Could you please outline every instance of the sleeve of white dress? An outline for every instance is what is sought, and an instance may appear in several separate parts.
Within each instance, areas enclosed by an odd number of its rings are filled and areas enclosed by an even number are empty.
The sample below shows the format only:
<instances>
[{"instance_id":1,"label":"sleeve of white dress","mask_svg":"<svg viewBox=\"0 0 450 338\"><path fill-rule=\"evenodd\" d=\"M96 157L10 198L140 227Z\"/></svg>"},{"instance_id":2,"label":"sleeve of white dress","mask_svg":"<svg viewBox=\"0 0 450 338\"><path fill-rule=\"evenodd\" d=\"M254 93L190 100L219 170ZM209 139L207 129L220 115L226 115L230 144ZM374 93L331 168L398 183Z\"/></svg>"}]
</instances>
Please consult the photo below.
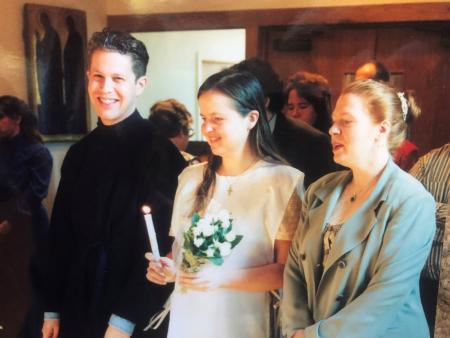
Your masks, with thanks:
<instances>
[{"instance_id":1,"label":"sleeve of white dress","mask_svg":"<svg viewBox=\"0 0 450 338\"><path fill-rule=\"evenodd\" d=\"M276 240L284 240L291 241L294 236L296 230L299 223L301 207L302 203L300 198L297 192L297 188L296 187L292 193L284 213L282 221L280 225L276 236Z\"/></svg>"}]
</instances>

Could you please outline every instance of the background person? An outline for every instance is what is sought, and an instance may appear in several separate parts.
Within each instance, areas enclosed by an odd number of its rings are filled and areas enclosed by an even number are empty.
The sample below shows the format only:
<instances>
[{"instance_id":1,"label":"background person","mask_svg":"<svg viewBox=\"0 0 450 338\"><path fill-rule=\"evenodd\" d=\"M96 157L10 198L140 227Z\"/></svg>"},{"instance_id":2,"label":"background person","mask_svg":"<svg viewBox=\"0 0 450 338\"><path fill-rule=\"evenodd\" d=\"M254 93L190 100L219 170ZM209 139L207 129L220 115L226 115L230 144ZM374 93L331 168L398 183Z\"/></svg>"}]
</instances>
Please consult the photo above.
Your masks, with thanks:
<instances>
[{"instance_id":1,"label":"background person","mask_svg":"<svg viewBox=\"0 0 450 338\"><path fill-rule=\"evenodd\" d=\"M355 80L365 80L370 79L384 84L388 84L390 79L390 75L389 71L385 65L378 61L373 60L367 62L358 68L355 73Z\"/></svg>"},{"instance_id":2,"label":"background person","mask_svg":"<svg viewBox=\"0 0 450 338\"><path fill-rule=\"evenodd\" d=\"M168 100L157 101L150 109L150 114L148 119L153 123L162 136L168 138L176 146L183 156L186 161L190 161L194 159L194 156L185 151L189 142L189 137L192 136L192 116L183 104L174 99L166 99Z\"/></svg>"},{"instance_id":3,"label":"background person","mask_svg":"<svg viewBox=\"0 0 450 338\"><path fill-rule=\"evenodd\" d=\"M0 97L0 301L2 305L0 309L0 324L5 328L0 332L9 337L17 337L27 311L32 301L32 308L27 319L27 330L39 327L41 323L42 310L40 302L30 288L30 277L34 280L32 286L42 282L42 277L37 274L36 268L39 263L36 253L42 249L48 234L48 214L41 202L47 195L51 174L53 161L49 151L44 145L42 138L37 130L37 124L36 117L24 101L14 96L5 95ZM30 276L30 258L32 265L32 272Z\"/></svg>"},{"instance_id":4,"label":"background person","mask_svg":"<svg viewBox=\"0 0 450 338\"><path fill-rule=\"evenodd\" d=\"M424 186L432 195L436 202L436 231L431 251L422 274L420 282L421 298L427 320L430 330L430 336L434 335L437 301L444 236L445 225L447 217L450 218L450 208L449 204L450 192L450 142L441 147L432 150L420 158L418 162L413 167L409 173L421 182Z\"/></svg>"},{"instance_id":5,"label":"background person","mask_svg":"<svg viewBox=\"0 0 450 338\"><path fill-rule=\"evenodd\" d=\"M304 122L326 134L331 126L331 95L328 80L319 74L300 71L290 77L284 91L285 100L287 107L286 114L290 117Z\"/></svg>"},{"instance_id":6,"label":"background person","mask_svg":"<svg viewBox=\"0 0 450 338\"><path fill-rule=\"evenodd\" d=\"M406 128L403 118L400 100L395 91L383 84L371 80L352 82L341 93L332 116L334 124L330 130L335 161L350 169L325 176L312 185L306 193L301 225L292 244L284 275L284 291L281 310L284 333L290 338L309 337L356 337L380 337L391 338L430 337L420 298L419 285L420 274L430 249L435 230L434 201L419 182L403 171L391 160L390 153L404 137Z\"/></svg>"}]
</instances>

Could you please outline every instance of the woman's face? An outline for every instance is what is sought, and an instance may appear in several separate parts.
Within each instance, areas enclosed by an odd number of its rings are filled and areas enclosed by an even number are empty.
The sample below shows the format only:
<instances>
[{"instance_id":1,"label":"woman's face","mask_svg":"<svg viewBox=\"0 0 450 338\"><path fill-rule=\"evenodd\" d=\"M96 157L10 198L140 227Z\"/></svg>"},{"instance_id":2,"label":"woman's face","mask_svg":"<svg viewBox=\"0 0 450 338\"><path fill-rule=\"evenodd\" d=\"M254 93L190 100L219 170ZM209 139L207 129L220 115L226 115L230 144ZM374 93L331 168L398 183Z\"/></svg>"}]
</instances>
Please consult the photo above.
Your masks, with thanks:
<instances>
[{"instance_id":1,"label":"woman's face","mask_svg":"<svg viewBox=\"0 0 450 338\"><path fill-rule=\"evenodd\" d=\"M246 149L248 149L248 138L250 130L255 126L259 116L258 112L254 111L250 112L247 116L243 117L235 108L232 100L228 96L215 91L206 91L199 98L200 115L202 119L201 131L211 148L213 154L223 157L240 155Z\"/></svg>"},{"instance_id":2,"label":"woman's face","mask_svg":"<svg viewBox=\"0 0 450 338\"><path fill-rule=\"evenodd\" d=\"M12 119L4 114L0 113L0 138L10 138L18 134L20 130L20 118L16 119Z\"/></svg>"},{"instance_id":3,"label":"woman's face","mask_svg":"<svg viewBox=\"0 0 450 338\"><path fill-rule=\"evenodd\" d=\"M365 101L362 97L354 94L346 94L339 97L332 115L333 124L329 131L331 138L333 153L335 162L351 168L355 166L370 163L376 149L377 144L380 140L380 124L376 124L373 120L370 114Z\"/></svg>"},{"instance_id":4,"label":"woman's face","mask_svg":"<svg viewBox=\"0 0 450 338\"><path fill-rule=\"evenodd\" d=\"M313 107L307 100L302 97L298 95L297 91L294 89L289 92L288 98L287 113L289 117L300 120L310 125L314 125L316 121L317 116L315 111Z\"/></svg>"}]
</instances>

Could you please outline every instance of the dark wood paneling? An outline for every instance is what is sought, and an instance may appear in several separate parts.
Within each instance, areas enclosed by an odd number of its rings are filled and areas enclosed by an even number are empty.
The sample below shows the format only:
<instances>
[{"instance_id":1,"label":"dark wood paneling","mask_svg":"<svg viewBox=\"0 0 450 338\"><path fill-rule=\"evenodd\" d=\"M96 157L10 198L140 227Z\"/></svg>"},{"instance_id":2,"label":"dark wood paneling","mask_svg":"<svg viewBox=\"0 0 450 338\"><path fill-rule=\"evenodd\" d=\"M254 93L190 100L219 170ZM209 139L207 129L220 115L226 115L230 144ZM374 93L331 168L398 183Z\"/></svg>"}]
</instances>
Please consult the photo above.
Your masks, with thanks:
<instances>
[{"instance_id":1,"label":"dark wood paneling","mask_svg":"<svg viewBox=\"0 0 450 338\"><path fill-rule=\"evenodd\" d=\"M401 25L356 25L352 28L347 25L335 26L331 29L327 28L308 28L312 33L312 51L298 52L281 52L273 49L273 41L277 39L290 36L296 28L290 26L284 29L277 28L269 31L265 42L266 48L266 58L284 81L295 72L301 70L320 73L329 80L334 103L342 88L345 73L354 72L358 66L370 59L376 59L384 63L391 72L404 74L403 81L403 88L399 90L412 89L416 91L419 103L422 109L422 117L412 125L412 141L418 145L422 154L445 143L450 141L450 119L446 108L450 106L450 97L448 93L450 74L450 48L445 46L443 35L447 30L447 22L440 25L424 26L419 24Z\"/></svg>"},{"instance_id":2,"label":"dark wood paneling","mask_svg":"<svg viewBox=\"0 0 450 338\"><path fill-rule=\"evenodd\" d=\"M448 84L450 77L450 70L448 65L450 58L450 49L442 46L442 33L437 30L424 30L417 27L415 28L381 29L377 30L377 46L376 55L377 59L382 60L391 72L404 72L404 89L415 89L419 104L422 110L422 114L419 119L412 124L412 139L419 147L422 153L450 141L450 120L448 112L450 105L450 96L448 92Z\"/></svg>"}]
</instances>

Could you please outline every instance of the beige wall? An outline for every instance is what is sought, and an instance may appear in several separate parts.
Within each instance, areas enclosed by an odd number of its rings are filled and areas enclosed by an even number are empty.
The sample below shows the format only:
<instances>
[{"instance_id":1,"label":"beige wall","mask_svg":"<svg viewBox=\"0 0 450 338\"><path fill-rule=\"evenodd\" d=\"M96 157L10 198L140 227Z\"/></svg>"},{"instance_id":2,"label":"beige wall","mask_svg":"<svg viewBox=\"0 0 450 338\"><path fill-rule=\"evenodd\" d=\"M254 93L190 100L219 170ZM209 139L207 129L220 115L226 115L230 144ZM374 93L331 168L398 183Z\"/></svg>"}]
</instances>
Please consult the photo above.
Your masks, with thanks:
<instances>
[{"instance_id":1,"label":"beige wall","mask_svg":"<svg viewBox=\"0 0 450 338\"><path fill-rule=\"evenodd\" d=\"M86 11L88 34L101 28L106 25L106 0L87 1L65 0L35 0L33 1L19 0L0 1L0 10L2 21L0 32L0 65L0 92L2 95L8 93L22 98L27 99L27 95L26 74L24 56L24 45L22 37L23 22L22 13L24 4L29 3L71 8L78 9Z\"/></svg>"},{"instance_id":2,"label":"beige wall","mask_svg":"<svg viewBox=\"0 0 450 338\"><path fill-rule=\"evenodd\" d=\"M286 8L322 7L329 6L346 6L370 4L419 3L447 2L448 1L436 0L427 1L421 0L325 0L248 0L244 1L228 0L154 0L150 1L138 0L107 0L107 15L134 14L165 13L176 12L213 11L228 10L263 9Z\"/></svg>"},{"instance_id":3,"label":"beige wall","mask_svg":"<svg viewBox=\"0 0 450 338\"><path fill-rule=\"evenodd\" d=\"M0 95L14 95L27 101L27 84L24 54L25 49L22 37L23 21L23 5L31 1L19 0L5 0L0 2L0 10L2 21L0 32ZM106 0L98 0L92 1L84 0L80 1L72 0L33 0L32 3L37 4L71 8L85 11L87 16L87 25L88 35L102 28L106 25ZM51 152L54 160L54 165L51 184L49 190L49 196L45 202L48 208L51 209L57 185L59 181L59 173L61 164L70 143L46 143ZM91 118L91 121L95 122L96 118Z\"/></svg>"}]
</instances>

